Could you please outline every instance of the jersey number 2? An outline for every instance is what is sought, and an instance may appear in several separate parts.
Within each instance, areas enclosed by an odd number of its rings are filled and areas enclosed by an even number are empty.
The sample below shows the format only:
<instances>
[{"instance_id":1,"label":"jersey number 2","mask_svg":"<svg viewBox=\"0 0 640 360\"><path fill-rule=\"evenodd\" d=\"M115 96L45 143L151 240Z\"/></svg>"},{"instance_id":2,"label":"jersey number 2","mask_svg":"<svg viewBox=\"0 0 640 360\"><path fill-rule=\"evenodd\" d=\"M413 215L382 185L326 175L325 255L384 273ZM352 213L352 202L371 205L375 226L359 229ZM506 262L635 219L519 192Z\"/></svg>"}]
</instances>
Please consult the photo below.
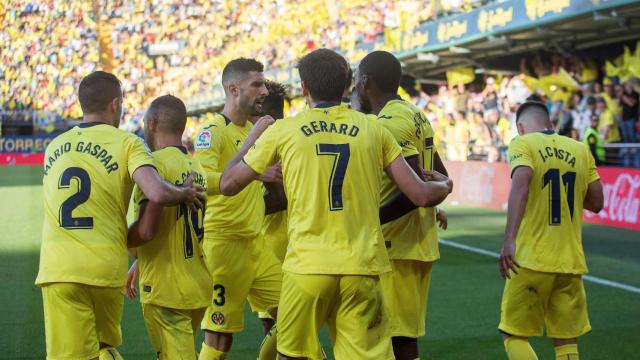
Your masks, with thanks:
<instances>
[{"instance_id":1,"label":"jersey number 2","mask_svg":"<svg viewBox=\"0 0 640 360\"><path fill-rule=\"evenodd\" d=\"M543 188L550 184L549 201L549 207L550 211L549 216L549 225L561 225L561 206L560 183L560 171L556 168L550 168L545 174L543 178ZM567 202L568 204L571 220L573 219L574 207L574 191L576 176L576 172L566 172L562 177L562 181L566 189Z\"/></svg>"},{"instance_id":2,"label":"jersey number 2","mask_svg":"<svg viewBox=\"0 0 640 360\"><path fill-rule=\"evenodd\" d=\"M66 229L89 229L93 228L93 217L73 217L72 212L79 206L88 200L91 192L91 180L88 173L84 169L77 167L70 167L63 172L59 180L58 188L63 189L70 188L72 178L77 181L78 191L62 203L59 212L59 222L60 226Z\"/></svg>"}]
</instances>

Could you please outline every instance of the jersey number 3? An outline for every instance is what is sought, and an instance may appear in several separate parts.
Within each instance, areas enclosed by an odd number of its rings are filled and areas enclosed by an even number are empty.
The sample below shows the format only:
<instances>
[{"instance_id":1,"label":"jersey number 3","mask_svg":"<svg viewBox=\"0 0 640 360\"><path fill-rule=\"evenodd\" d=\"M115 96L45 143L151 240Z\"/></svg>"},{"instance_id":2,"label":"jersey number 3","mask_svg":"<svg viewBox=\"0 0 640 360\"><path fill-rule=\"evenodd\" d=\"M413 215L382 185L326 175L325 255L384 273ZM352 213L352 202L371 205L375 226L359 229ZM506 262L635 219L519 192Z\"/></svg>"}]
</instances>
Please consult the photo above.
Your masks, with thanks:
<instances>
[{"instance_id":1,"label":"jersey number 3","mask_svg":"<svg viewBox=\"0 0 640 360\"><path fill-rule=\"evenodd\" d=\"M543 178L543 188L550 184L549 201L550 208L549 219L549 225L561 225L561 206L560 171L556 168L550 168L545 174ZM576 177L576 173L571 171L565 173L561 178L566 190L567 201L571 220L573 219L574 207L574 190Z\"/></svg>"},{"instance_id":2,"label":"jersey number 3","mask_svg":"<svg viewBox=\"0 0 640 360\"><path fill-rule=\"evenodd\" d=\"M316 151L318 156L333 156L333 162L329 185L329 206L331 211L343 210L343 199L342 192L344 180L350 156L350 148L349 144L318 144Z\"/></svg>"},{"instance_id":3,"label":"jersey number 3","mask_svg":"<svg viewBox=\"0 0 640 360\"><path fill-rule=\"evenodd\" d=\"M91 180L88 173L84 169L77 167L70 167L63 172L60 178L58 188L65 189L71 187L71 180L75 179L77 182L78 191L63 202L59 210L59 222L60 226L66 229L89 229L93 228L93 217L73 217L72 212L79 206L88 200L91 192Z\"/></svg>"}]
</instances>

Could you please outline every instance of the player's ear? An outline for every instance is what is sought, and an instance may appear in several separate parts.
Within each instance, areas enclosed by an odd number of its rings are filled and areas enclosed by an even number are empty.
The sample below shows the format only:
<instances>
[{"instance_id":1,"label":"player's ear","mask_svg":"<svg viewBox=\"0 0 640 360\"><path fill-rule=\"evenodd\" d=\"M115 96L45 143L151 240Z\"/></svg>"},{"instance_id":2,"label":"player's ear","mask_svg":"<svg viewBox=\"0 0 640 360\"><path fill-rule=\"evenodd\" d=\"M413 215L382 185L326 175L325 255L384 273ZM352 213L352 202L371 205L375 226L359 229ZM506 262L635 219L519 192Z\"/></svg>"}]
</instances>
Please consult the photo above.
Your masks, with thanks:
<instances>
[{"instance_id":1,"label":"player's ear","mask_svg":"<svg viewBox=\"0 0 640 360\"><path fill-rule=\"evenodd\" d=\"M306 82L301 82L302 92L302 96L306 98L307 97L309 93L308 88L305 83Z\"/></svg>"},{"instance_id":2,"label":"player's ear","mask_svg":"<svg viewBox=\"0 0 640 360\"><path fill-rule=\"evenodd\" d=\"M234 96L238 96L239 92L239 90L237 84L233 83L231 83L228 85L228 89L229 93L233 95Z\"/></svg>"}]
</instances>

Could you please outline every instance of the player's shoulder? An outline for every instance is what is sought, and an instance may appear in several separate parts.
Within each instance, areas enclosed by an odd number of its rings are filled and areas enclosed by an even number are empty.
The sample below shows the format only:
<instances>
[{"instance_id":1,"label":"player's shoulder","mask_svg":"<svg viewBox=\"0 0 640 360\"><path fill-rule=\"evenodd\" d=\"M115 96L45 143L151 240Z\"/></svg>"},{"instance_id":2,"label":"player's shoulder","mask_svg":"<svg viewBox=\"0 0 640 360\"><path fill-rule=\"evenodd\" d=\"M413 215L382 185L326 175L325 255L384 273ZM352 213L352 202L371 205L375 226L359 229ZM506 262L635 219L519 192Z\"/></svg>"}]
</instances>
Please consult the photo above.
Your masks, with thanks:
<instances>
[{"instance_id":1,"label":"player's shoulder","mask_svg":"<svg viewBox=\"0 0 640 360\"><path fill-rule=\"evenodd\" d=\"M410 120L417 114L421 114L422 112L418 107L411 103L407 101L400 99L395 99L388 102L383 108L378 115L378 120L390 120L396 118L404 118Z\"/></svg>"},{"instance_id":2,"label":"player's shoulder","mask_svg":"<svg viewBox=\"0 0 640 360\"><path fill-rule=\"evenodd\" d=\"M213 142L214 135L219 135L225 133L226 128L230 124L230 120L221 114L216 114L209 120L204 122L200 127L196 136L194 146L195 150L209 149Z\"/></svg>"}]
</instances>

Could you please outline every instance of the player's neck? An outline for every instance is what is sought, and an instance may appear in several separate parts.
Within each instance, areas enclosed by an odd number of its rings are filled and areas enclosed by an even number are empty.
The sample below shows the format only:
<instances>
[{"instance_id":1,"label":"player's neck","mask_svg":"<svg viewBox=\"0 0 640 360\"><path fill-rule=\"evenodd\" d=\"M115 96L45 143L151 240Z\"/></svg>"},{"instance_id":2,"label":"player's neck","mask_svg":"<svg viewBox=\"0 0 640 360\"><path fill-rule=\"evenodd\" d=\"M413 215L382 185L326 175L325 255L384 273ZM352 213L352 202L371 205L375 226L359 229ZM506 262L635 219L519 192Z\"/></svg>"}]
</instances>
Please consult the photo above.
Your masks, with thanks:
<instances>
[{"instance_id":1,"label":"player's neck","mask_svg":"<svg viewBox=\"0 0 640 360\"><path fill-rule=\"evenodd\" d=\"M244 127L249 119L249 116L238 109L226 103L221 113L229 119L234 124L239 127Z\"/></svg>"},{"instance_id":2,"label":"player's neck","mask_svg":"<svg viewBox=\"0 0 640 360\"><path fill-rule=\"evenodd\" d=\"M388 102L393 100L397 100L398 96L396 94L384 93L374 97L371 100L372 109L372 113L378 115Z\"/></svg>"},{"instance_id":3,"label":"player's neck","mask_svg":"<svg viewBox=\"0 0 640 360\"><path fill-rule=\"evenodd\" d=\"M306 99L310 109L311 109L315 108L317 105L322 104L331 104L340 105L341 100L331 101L317 101L313 99L310 97L309 97Z\"/></svg>"},{"instance_id":4,"label":"player's neck","mask_svg":"<svg viewBox=\"0 0 640 360\"><path fill-rule=\"evenodd\" d=\"M105 116L101 114L85 114L84 113L82 122L85 123L102 123L113 126L113 124L107 120Z\"/></svg>"},{"instance_id":5,"label":"player's neck","mask_svg":"<svg viewBox=\"0 0 640 360\"><path fill-rule=\"evenodd\" d=\"M179 147L183 146L181 139L181 137L173 134L168 134L156 133L154 140L154 150L156 151L168 147L172 146Z\"/></svg>"}]
</instances>

